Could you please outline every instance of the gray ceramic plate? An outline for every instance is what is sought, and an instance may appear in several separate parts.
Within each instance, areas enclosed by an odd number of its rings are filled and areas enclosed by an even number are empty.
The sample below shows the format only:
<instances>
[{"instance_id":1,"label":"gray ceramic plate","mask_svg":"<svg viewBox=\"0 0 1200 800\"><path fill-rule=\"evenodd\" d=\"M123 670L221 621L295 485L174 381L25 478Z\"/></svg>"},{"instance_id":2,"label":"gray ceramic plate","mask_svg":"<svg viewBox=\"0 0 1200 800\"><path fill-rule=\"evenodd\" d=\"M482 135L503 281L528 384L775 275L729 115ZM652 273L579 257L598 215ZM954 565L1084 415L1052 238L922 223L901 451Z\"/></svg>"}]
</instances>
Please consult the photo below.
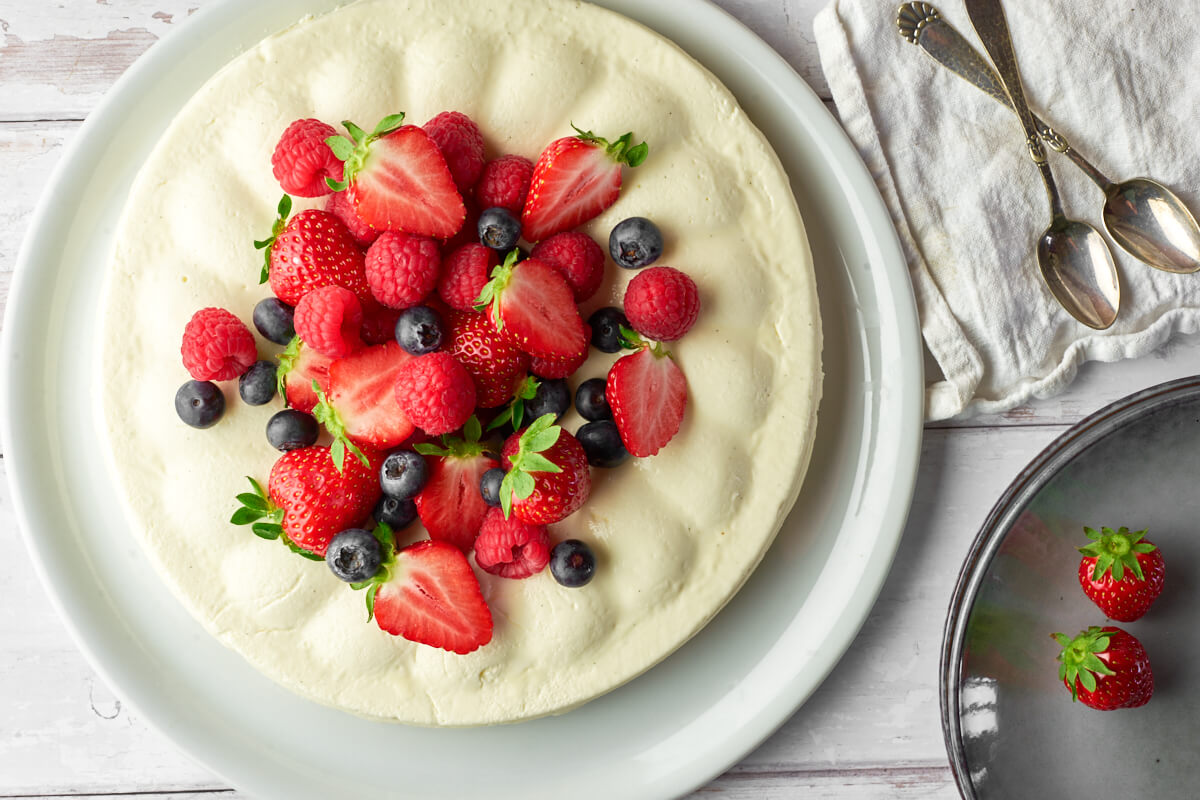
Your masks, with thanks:
<instances>
[{"instance_id":1,"label":"gray ceramic plate","mask_svg":"<svg viewBox=\"0 0 1200 800\"><path fill-rule=\"evenodd\" d=\"M1152 387L1114 403L1072 427L1024 469L994 507L972 547L959 578L946 627L942 660L942 714L950 760L960 789L966 798L1193 798L1200 795L1194 779L1200 763L1200 685L1187 665L1200 663L1200 494L1200 375ZM1073 702L1057 676L1057 646L1049 636L1057 631L1071 635L1088 626L1105 624L1104 614L1082 593L1076 577L1085 526L1146 528L1167 559L1166 589L1145 618L1119 625L1142 641L1150 656L1156 683L1155 695L1143 708L1101 712Z\"/></svg>"}]
</instances>

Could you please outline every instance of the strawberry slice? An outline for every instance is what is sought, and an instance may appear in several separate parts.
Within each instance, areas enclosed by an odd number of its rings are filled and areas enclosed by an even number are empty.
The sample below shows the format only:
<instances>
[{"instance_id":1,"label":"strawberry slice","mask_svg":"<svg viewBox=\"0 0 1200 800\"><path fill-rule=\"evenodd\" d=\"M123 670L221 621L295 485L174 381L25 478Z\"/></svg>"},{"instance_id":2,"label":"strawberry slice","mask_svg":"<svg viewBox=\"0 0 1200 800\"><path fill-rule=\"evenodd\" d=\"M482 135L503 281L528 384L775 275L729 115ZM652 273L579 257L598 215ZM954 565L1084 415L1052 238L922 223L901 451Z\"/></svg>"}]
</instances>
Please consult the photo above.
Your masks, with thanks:
<instances>
[{"instance_id":1,"label":"strawberry slice","mask_svg":"<svg viewBox=\"0 0 1200 800\"><path fill-rule=\"evenodd\" d=\"M442 446L430 443L414 444L415 451L427 457L430 473L426 484L414 499L419 517L432 539L452 544L464 552L470 552L489 508L480 493L480 479L486 471L499 465L496 459L486 453L484 445L479 442L481 427L477 417L471 417L464 427L464 439L442 436Z\"/></svg>"},{"instance_id":2,"label":"strawberry slice","mask_svg":"<svg viewBox=\"0 0 1200 800\"><path fill-rule=\"evenodd\" d=\"M445 239L455 234L461 227L466 214L465 207L446 162L435 142L418 126L401 126L404 117L403 113L384 117L370 135L349 121L343 122L353 141L341 136L330 137L326 142L334 153L345 162L342 182L328 181L335 191L347 190L347 198L360 218L376 230L404 231L411 234Z\"/></svg>"},{"instance_id":3,"label":"strawberry slice","mask_svg":"<svg viewBox=\"0 0 1200 800\"><path fill-rule=\"evenodd\" d=\"M493 634L493 621L474 572L462 551L446 542L424 540L406 547L395 554L393 563L387 567L389 579L372 587L367 601L377 623L382 630L409 640L461 654L469 653L490 642Z\"/></svg>"},{"instance_id":4,"label":"strawberry slice","mask_svg":"<svg viewBox=\"0 0 1200 800\"><path fill-rule=\"evenodd\" d=\"M658 343L653 348L639 339L640 350L616 360L608 374L605 394L622 441L632 456L643 457L654 455L673 438L680 428L686 408L687 388L685 376L669 353Z\"/></svg>"},{"instance_id":5,"label":"strawberry slice","mask_svg":"<svg viewBox=\"0 0 1200 800\"><path fill-rule=\"evenodd\" d=\"M278 355L279 364L277 375L279 393L284 397L288 406L306 413L311 413L319 400L313 383L323 391L329 391L329 370L332 359L304 345L299 336L295 336L282 353Z\"/></svg>"},{"instance_id":6,"label":"strawberry slice","mask_svg":"<svg viewBox=\"0 0 1200 800\"><path fill-rule=\"evenodd\" d=\"M334 438L332 447L335 462L339 460L338 449L347 447L357 454L356 446L384 450L397 446L413 434L414 427L395 400L394 387L396 376L403 365L412 358L394 340L385 344L366 347L347 357L334 360L329 366L328 391L318 391L319 402L312 412Z\"/></svg>"},{"instance_id":7,"label":"strawberry slice","mask_svg":"<svg viewBox=\"0 0 1200 800\"><path fill-rule=\"evenodd\" d=\"M632 145L633 134L628 132L612 143L592 133L574 128L579 135L555 140L543 151L535 165L521 220L524 239L535 243L557 233L571 229L599 215L616 201L621 187L621 164L637 167L645 160L648 150L646 143Z\"/></svg>"},{"instance_id":8,"label":"strawberry slice","mask_svg":"<svg viewBox=\"0 0 1200 800\"><path fill-rule=\"evenodd\" d=\"M492 273L492 279L481 292L476 308L485 311L493 326L518 348L534 357L565 360L588 348L588 334L574 301L571 287L557 270L535 259L517 260L521 254L515 248Z\"/></svg>"}]
</instances>

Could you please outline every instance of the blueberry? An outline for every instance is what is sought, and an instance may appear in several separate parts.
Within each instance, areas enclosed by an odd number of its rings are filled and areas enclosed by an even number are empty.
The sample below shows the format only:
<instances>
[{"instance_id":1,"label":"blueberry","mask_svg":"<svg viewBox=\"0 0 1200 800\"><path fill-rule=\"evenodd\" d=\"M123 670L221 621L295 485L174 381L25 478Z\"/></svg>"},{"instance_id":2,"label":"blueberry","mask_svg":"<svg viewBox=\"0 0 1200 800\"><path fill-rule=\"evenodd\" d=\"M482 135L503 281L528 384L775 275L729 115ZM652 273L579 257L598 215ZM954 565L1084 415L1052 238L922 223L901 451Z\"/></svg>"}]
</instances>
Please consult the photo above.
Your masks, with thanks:
<instances>
[{"instance_id":1,"label":"blueberry","mask_svg":"<svg viewBox=\"0 0 1200 800\"><path fill-rule=\"evenodd\" d=\"M571 398L570 391L565 379L547 379L540 382L533 398L525 401L525 420L531 422L548 413L554 413L556 420L560 418L571 406Z\"/></svg>"},{"instance_id":2,"label":"blueberry","mask_svg":"<svg viewBox=\"0 0 1200 800\"><path fill-rule=\"evenodd\" d=\"M521 234L521 223L510 211L501 207L493 207L482 211L479 217L477 228L480 242L486 246L502 253L506 253L516 246Z\"/></svg>"},{"instance_id":3,"label":"blueberry","mask_svg":"<svg viewBox=\"0 0 1200 800\"><path fill-rule=\"evenodd\" d=\"M319 426L313 415L294 409L284 409L273 415L268 421L266 427L266 435L270 444L277 449L284 452L313 445L317 440L319 433Z\"/></svg>"},{"instance_id":4,"label":"blueberry","mask_svg":"<svg viewBox=\"0 0 1200 800\"><path fill-rule=\"evenodd\" d=\"M583 418L592 421L611 419L612 413L606 398L606 380L602 378L593 378L582 382L576 390L575 399L576 409Z\"/></svg>"},{"instance_id":5,"label":"blueberry","mask_svg":"<svg viewBox=\"0 0 1200 800\"><path fill-rule=\"evenodd\" d=\"M277 382L277 364L272 361L259 360L239 377L238 384L239 393L243 401L250 405L259 406L267 403L275 397Z\"/></svg>"},{"instance_id":6,"label":"blueberry","mask_svg":"<svg viewBox=\"0 0 1200 800\"><path fill-rule=\"evenodd\" d=\"M441 318L437 311L427 306L422 305L408 308L401 312L395 326L395 339L404 351L413 355L423 355L436 351L442 344L444 337L444 329Z\"/></svg>"},{"instance_id":7,"label":"blueberry","mask_svg":"<svg viewBox=\"0 0 1200 800\"><path fill-rule=\"evenodd\" d=\"M609 252L614 262L620 266L629 269L636 269L649 265L661 256L663 249L663 238L661 232L654 223L643 217L631 217L617 224L610 233L609 242Z\"/></svg>"},{"instance_id":8,"label":"blueberry","mask_svg":"<svg viewBox=\"0 0 1200 800\"><path fill-rule=\"evenodd\" d=\"M373 510L373 516L376 521L386 524L393 530L400 530L410 525L417 517L417 512L415 504L411 499L400 499L384 495L377 503Z\"/></svg>"},{"instance_id":9,"label":"blueberry","mask_svg":"<svg viewBox=\"0 0 1200 800\"><path fill-rule=\"evenodd\" d=\"M379 540L369 531L359 528L352 528L341 531L331 539L326 552L325 560L333 574L341 580L352 583L366 581L375 576L379 571L382 561L382 550Z\"/></svg>"},{"instance_id":10,"label":"blueberry","mask_svg":"<svg viewBox=\"0 0 1200 800\"><path fill-rule=\"evenodd\" d=\"M500 486L506 472L500 467L488 469L481 477L480 482L480 490L482 498L489 506L498 507L501 505L500 496Z\"/></svg>"},{"instance_id":11,"label":"blueberry","mask_svg":"<svg viewBox=\"0 0 1200 800\"><path fill-rule=\"evenodd\" d=\"M555 580L563 586L573 588L585 585L592 579L595 569L595 557L590 547L584 542L574 539L567 539L557 544L551 552L550 569Z\"/></svg>"},{"instance_id":12,"label":"blueberry","mask_svg":"<svg viewBox=\"0 0 1200 800\"><path fill-rule=\"evenodd\" d=\"M622 348L620 330L621 326L629 327L629 322L621 309L614 307L603 307L594 312L588 319L588 324L592 327L591 344L602 352L611 353L619 352Z\"/></svg>"},{"instance_id":13,"label":"blueberry","mask_svg":"<svg viewBox=\"0 0 1200 800\"><path fill-rule=\"evenodd\" d=\"M594 466L608 468L617 467L629 458L629 454L622 441L615 423L610 420L600 420L586 423L577 430L576 437L583 448L590 464Z\"/></svg>"},{"instance_id":14,"label":"blueberry","mask_svg":"<svg viewBox=\"0 0 1200 800\"><path fill-rule=\"evenodd\" d=\"M212 382L191 380L183 384L177 391L175 398L175 408L181 420L191 427L203 429L214 425L222 416L225 406L224 396L219 387Z\"/></svg>"},{"instance_id":15,"label":"blueberry","mask_svg":"<svg viewBox=\"0 0 1200 800\"><path fill-rule=\"evenodd\" d=\"M422 455L410 450L399 450L389 454L383 461L380 471L380 486L385 495L403 500L412 498L423 488L429 477L428 465Z\"/></svg>"},{"instance_id":16,"label":"blueberry","mask_svg":"<svg viewBox=\"0 0 1200 800\"><path fill-rule=\"evenodd\" d=\"M272 297L264 299L257 304L253 311L253 323L262 336L272 342L283 345L288 345L295 335L293 318L294 312L293 308L276 298Z\"/></svg>"}]
</instances>

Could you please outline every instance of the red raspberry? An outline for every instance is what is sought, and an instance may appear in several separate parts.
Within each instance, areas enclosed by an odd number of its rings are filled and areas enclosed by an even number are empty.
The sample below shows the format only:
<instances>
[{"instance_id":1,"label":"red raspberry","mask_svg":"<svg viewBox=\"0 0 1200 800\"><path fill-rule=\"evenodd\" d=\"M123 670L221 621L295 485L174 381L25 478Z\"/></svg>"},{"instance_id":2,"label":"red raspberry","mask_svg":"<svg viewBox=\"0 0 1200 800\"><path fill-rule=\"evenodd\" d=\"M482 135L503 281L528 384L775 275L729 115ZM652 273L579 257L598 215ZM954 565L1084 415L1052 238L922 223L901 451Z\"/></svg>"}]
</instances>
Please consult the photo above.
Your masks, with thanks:
<instances>
[{"instance_id":1,"label":"red raspberry","mask_svg":"<svg viewBox=\"0 0 1200 800\"><path fill-rule=\"evenodd\" d=\"M325 141L328 137L336 135L337 131L329 125L316 119L299 119L290 124L281 137L275 148L271 161L274 175L287 194L303 197L318 197L333 192L326 182L326 177L340 182L343 176L343 162L335 156Z\"/></svg>"},{"instance_id":2,"label":"red raspberry","mask_svg":"<svg viewBox=\"0 0 1200 800\"><path fill-rule=\"evenodd\" d=\"M422 126L426 134L435 142L447 164L460 194L466 194L478 179L484 163L484 145L482 133L476 124L463 113L448 110L437 115Z\"/></svg>"},{"instance_id":3,"label":"red raspberry","mask_svg":"<svg viewBox=\"0 0 1200 800\"><path fill-rule=\"evenodd\" d=\"M373 228L361 218L355 210L345 191L330 194L326 202L325 211L335 216L343 222L358 245L363 248L369 247L379 236L380 232Z\"/></svg>"},{"instance_id":4,"label":"red raspberry","mask_svg":"<svg viewBox=\"0 0 1200 800\"><path fill-rule=\"evenodd\" d=\"M454 251L446 258L437 287L438 294L450 307L460 311L472 311L476 301L485 284L490 280L491 271L500 262L495 251L481 244L465 244Z\"/></svg>"},{"instance_id":5,"label":"red raspberry","mask_svg":"<svg viewBox=\"0 0 1200 800\"><path fill-rule=\"evenodd\" d=\"M530 371L539 377L546 379L558 379L570 377L586 362L589 354L586 344L584 349L572 358L564 359L551 359L535 357L531 357ZM586 342L591 342L591 326L585 322L584 327L587 335Z\"/></svg>"},{"instance_id":6,"label":"red raspberry","mask_svg":"<svg viewBox=\"0 0 1200 800\"><path fill-rule=\"evenodd\" d=\"M521 217L533 172L533 163L527 158L517 155L506 155L488 162L484 165L475 189L476 198L481 208L503 207L513 213L517 218Z\"/></svg>"},{"instance_id":7,"label":"red raspberry","mask_svg":"<svg viewBox=\"0 0 1200 800\"><path fill-rule=\"evenodd\" d=\"M561 273L571 287L576 303L582 302L594 295L603 280L605 263L604 252L598 244L583 232L567 231L549 237L535 246L531 253L531 257L550 265Z\"/></svg>"},{"instance_id":8,"label":"red raspberry","mask_svg":"<svg viewBox=\"0 0 1200 800\"><path fill-rule=\"evenodd\" d=\"M376 306L372 309L364 311L360 334L364 342L370 345L383 344L395 340L395 327L400 314L399 310Z\"/></svg>"},{"instance_id":9,"label":"red raspberry","mask_svg":"<svg viewBox=\"0 0 1200 800\"><path fill-rule=\"evenodd\" d=\"M362 306L353 292L340 286L327 286L310 291L301 299L294 312L294 323L297 334L306 345L322 355L332 358L344 358L364 346L359 332L363 321Z\"/></svg>"},{"instance_id":10,"label":"red raspberry","mask_svg":"<svg viewBox=\"0 0 1200 800\"><path fill-rule=\"evenodd\" d=\"M632 328L645 336L658 341L673 341L683 336L696 321L700 308L700 302L696 285L687 275L671 267L661 266L646 269L638 274L627 286L624 301L624 310Z\"/></svg>"},{"instance_id":11,"label":"red raspberry","mask_svg":"<svg viewBox=\"0 0 1200 800\"><path fill-rule=\"evenodd\" d=\"M549 534L545 526L526 523L514 517L505 520L502 509L492 507L485 518L474 545L476 562L479 567L489 573L507 578L519 579L528 577L542 571L550 560Z\"/></svg>"},{"instance_id":12,"label":"red raspberry","mask_svg":"<svg viewBox=\"0 0 1200 800\"><path fill-rule=\"evenodd\" d=\"M440 253L436 241L430 238L410 235L402 232L389 231L383 233L368 250L365 261L366 277L372 294L380 303L391 308L404 309L420 303L436 287L440 269Z\"/></svg>"},{"instance_id":13,"label":"red raspberry","mask_svg":"<svg viewBox=\"0 0 1200 800\"><path fill-rule=\"evenodd\" d=\"M257 350L254 338L245 324L229 311L220 308L211 307L198 310L184 327L181 350L183 364L193 379L200 381L229 380L238 377L257 361Z\"/></svg>"},{"instance_id":14,"label":"red raspberry","mask_svg":"<svg viewBox=\"0 0 1200 800\"><path fill-rule=\"evenodd\" d=\"M439 351L411 359L402 366L397 374L395 389L397 402L410 421L427 434L434 436L451 432L462 426L472 414L476 404L476 388L466 368L448 353Z\"/></svg>"}]
</instances>

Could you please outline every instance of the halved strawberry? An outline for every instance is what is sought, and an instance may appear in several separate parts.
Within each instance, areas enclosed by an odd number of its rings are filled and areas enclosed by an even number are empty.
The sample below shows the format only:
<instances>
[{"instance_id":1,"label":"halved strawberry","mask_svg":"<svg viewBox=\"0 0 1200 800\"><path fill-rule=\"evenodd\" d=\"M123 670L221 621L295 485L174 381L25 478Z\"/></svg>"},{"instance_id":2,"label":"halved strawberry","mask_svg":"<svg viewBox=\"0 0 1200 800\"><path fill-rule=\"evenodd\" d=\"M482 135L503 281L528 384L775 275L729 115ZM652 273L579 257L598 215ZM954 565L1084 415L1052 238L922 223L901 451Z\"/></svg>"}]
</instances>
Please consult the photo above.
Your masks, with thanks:
<instances>
[{"instance_id":1,"label":"halved strawberry","mask_svg":"<svg viewBox=\"0 0 1200 800\"><path fill-rule=\"evenodd\" d=\"M314 382L321 391L329 391L329 367L333 360L304 345L299 336L295 336L283 352L278 355L279 365L277 370L278 390L288 406L310 414L319 401L314 386Z\"/></svg>"},{"instance_id":2,"label":"halved strawberry","mask_svg":"<svg viewBox=\"0 0 1200 800\"><path fill-rule=\"evenodd\" d=\"M639 338L637 352L621 357L611 367L607 377L606 396L622 441L631 455L642 457L654 455L673 438L680 428L686 407L687 387L684 374L669 353L658 343L652 348Z\"/></svg>"},{"instance_id":3,"label":"halved strawberry","mask_svg":"<svg viewBox=\"0 0 1200 800\"><path fill-rule=\"evenodd\" d=\"M395 554L394 561L387 567L386 581L371 587L368 603L377 624L382 630L409 640L461 654L469 653L490 642L493 634L493 621L474 572L462 551L446 542L426 540L407 546Z\"/></svg>"},{"instance_id":4,"label":"halved strawberry","mask_svg":"<svg viewBox=\"0 0 1200 800\"><path fill-rule=\"evenodd\" d=\"M477 403L480 408L494 408L508 402L526 375L530 364L530 357L515 346L505 337L499 334L484 315L476 312L451 311L447 318L450 334L448 347L450 354L466 368L474 381L477 392Z\"/></svg>"},{"instance_id":5,"label":"halved strawberry","mask_svg":"<svg viewBox=\"0 0 1200 800\"><path fill-rule=\"evenodd\" d=\"M569 230L597 216L613 204L620 193L622 163L635 168L644 161L648 151L646 143L632 145L633 134L628 132L612 143L587 131L574 128L579 135L555 140L543 151L535 165L521 220L523 235L527 241L538 242L558 232Z\"/></svg>"},{"instance_id":6,"label":"halved strawberry","mask_svg":"<svg viewBox=\"0 0 1200 800\"><path fill-rule=\"evenodd\" d=\"M349 121L343 123L354 141L335 135L326 140L333 153L345 162L343 180L339 182L329 181L335 191L347 190L347 196L359 217L375 229L399 231L444 239L454 235L461 228L465 215L465 207L446 162L434 141L418 126L402 126L404 113L384 117L370 135Z\"/></svg>"},{"instance_id":7,"label":"halved strawberry","mask_svg":"<svg viewBox=\"0 0 1200 800\"><path fill-rule=\"evenodd\" d=\"M485 310L494 327L520 349L532 356L553 359L569 359L587 348L588 334L574 301L571 287L557 270L535 259L518 260L520 251L514 249L492 273L492 280L483 288L476 306L477 310Z\"/></svg>"},{"instance_id":8,"label":"halved strawberry","mask_svg":"<svg viewBox=\"0 0 1200 800\"><path fill-rule=\"evenodd\" d=\"M412 358L394 340L385 344L366 347L347 357L335 360L329 366L329 391L320 393L320 401L313 413L333 437L334 460L338 461L338 449L353 445L385 450L400 444L413 433L414 427L396 402L393 389L397 375L402 366Z\"/></svg>"},{"instance_id":9,"label":"halved strawberry","mask_svg":"<svg viewBox=\"0 0 1200 800\"><path fill-rule=\"evenodd\" d=\"M285 194L278 207L278 217L268 238L255 242L255 247L265 251L264 264L260 277L260 283L270 282L271 289L280 300L294 307L311 290L332 285L340 286L353 292L365 308L374 305L366 279L364 255L344 223L337 217L325 211L310 208L291 217L292 200Z\"/></svg>"},{"instance_id":10,"label":"halved strawberry","mask_svg":"<svg viewBox=\"0 0 1200 800\"><path fill-rule=\"evenodd\" d=\"M464 439L442 436L442 446L426 443L414 445L414 449L426 457L430 468L430 474L426 484L414 499L419 516L431 539L447 542L467 553L471 550L489 507L483 499L480 490L480 480L484 472L499 465L496 459L486 453L484 445L479 442L481 427L477 417L471 417L464 427Z\"/></svg>"}]
</instances>

